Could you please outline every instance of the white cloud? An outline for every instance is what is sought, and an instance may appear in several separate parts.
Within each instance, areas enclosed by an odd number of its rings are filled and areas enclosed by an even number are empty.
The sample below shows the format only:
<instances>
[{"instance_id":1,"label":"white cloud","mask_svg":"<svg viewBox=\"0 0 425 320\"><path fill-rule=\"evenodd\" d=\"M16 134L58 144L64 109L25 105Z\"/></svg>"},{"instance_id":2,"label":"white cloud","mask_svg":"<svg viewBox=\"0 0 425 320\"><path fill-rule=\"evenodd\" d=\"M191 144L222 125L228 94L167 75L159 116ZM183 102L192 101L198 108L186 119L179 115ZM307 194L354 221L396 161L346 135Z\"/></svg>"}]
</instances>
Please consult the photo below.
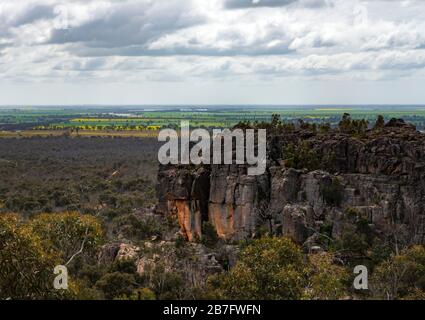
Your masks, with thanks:
<instances>
[{"instance_id":1,"label":"white cloud","mask_svg":"<svg viewBox=\"0 0 425 320\"><path fill-rule=\"evenodd\" d=\"M268 0L250 1L228 0L93 0L89 1L33 0L10 1L0 0L0 83L25 82L89 82L93 83L149 81L159 82L192 81L272 81L286 79L303 79L307 81L325 81L332 78L342 81L363 80L391 80L423 77L425 65L425 1L357 0Z\"/></svg>"}]
</instances>

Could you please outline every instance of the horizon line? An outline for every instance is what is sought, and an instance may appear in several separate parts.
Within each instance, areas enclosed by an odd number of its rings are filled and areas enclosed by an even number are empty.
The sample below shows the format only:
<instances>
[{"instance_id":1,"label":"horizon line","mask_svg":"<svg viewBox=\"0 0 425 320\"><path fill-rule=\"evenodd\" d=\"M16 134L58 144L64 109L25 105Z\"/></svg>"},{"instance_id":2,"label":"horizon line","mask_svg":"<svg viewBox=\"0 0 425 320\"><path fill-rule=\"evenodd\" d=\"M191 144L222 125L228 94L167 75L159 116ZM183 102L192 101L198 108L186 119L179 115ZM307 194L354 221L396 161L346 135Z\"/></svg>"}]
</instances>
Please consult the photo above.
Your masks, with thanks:
<instances>
[{"instance_id":1,"label":"horizon line","mask_svg":"<svg viewBox=\"0 0 425 320\"><path fill-rule=\"evenodd\" d=\"M389 107L425 107L425 103L421 104L409 104L405 103L385 104L374 103L368 104L369 103L353 104L339 104L335 103L323 104L322 103L316 104L189 104L181 103L179 104L18 104L14 105L8 104L0 104L0 108L12 108L35 107L258 107L262 106L273 107L317 107L328 106L351 107L362 107L367 106L372 107L376 106Z\"/></svg>"}]
</instances>

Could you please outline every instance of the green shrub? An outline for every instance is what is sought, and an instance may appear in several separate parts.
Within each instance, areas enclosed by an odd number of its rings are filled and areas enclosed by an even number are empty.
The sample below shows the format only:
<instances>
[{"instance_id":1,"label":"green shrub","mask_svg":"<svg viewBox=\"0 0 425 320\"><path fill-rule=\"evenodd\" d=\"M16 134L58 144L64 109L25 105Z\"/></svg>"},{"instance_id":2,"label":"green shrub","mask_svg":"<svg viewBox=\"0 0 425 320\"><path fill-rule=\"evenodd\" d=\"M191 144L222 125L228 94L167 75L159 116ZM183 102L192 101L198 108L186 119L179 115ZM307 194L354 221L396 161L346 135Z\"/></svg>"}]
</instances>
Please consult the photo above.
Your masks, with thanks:
<instances>
[{"instance_id":1,"label":"green shrub","mask_svg":"<svg viewBox=\"0 0 425 320\"><path fill-rule=\"evenodd\" d=\"M299 247L289 239L285 238L272 238L266 237L261 239L253 240L249 245L245 247L241 253L240 259L234 268L227 272L215 277L212 277L209 281L209 285L216 288L215 294L220 298L239 299L299 299L302 295L303 290L306 283L304 278L305 266L302 253Z\"/></svg>"},{"instance_id":2,"label":"green shrub","mask_svg":"<svg viewBox=\"0 0 425 320\"><path fill-rule=\"evenodd\" d=\"M133 214L128 214L114 218L112 222L112 228L116 234L120 234L126 238L132 240L145 240L149 239L153 236L162 234L163 226L153 217L140 217Z\"/></svg>"},{"instance_id":3,"label":"green shrub","mask_svg":"<svg viewBox=\"0 0 425 320\"><path fill-rule=\"evenodd\" d=\"M108 273L103 276L96 283L96 287L104 293L106 299L111 299L118 298L123 295L130 296L137 285L136 280L134 275L130 274L117 272Z\"/></svg>"},{"instance_id":4,"label":"green shrub","mask_svg":"<svg viewBox=\"0 0 425 320\"><path fill-rule=\"evenodd\" d=\"M151 289L147 288L141 288L133 291L133 292L129 298L129 300L156 300L156 298L155 294Z\"/></svg>"},{"instance_id":5,"label":"green shrub","mask_svg":"<svg viewBox=\"0 0 425 320\"><path fill-rule=\"evenodd\" d=\"M202 226L202 229L203 233L201 243L207 247L210 248L214 248L217 244L219 240L216 230L213 225L209 222L204 222Z\"/></svg>"},{"instance_id":6,"label":"green shrub","mask_svg":"<svg viewBox=\"0 0 425 320\"><path fill-rule=\"evenodd\" d=\"M298 169L303 169L305 168L309 170L315 170L319 169L321 161L319 157L315 151L311 149L310 145L305 140L297 146L290 144L284 147L283 152L283 158L287 167Z\"/></svg>"},{"instance_id":7,"label":"green shrub","mask_svg":"<svg viewBox=\"0 0 425 320\"><path fill-rule=\"evenodd\" d=\"M418 245L402 251L399 255L393 256L376 267L371 279L371 288L376 298L385 299L422 299L425 295L425 247L422 245Z\"/></svg>"},{"instance_id":8,"label":"green shrub","mask_svg":"<svg viewBox=\"0 0 425 320\"><path fill-rule=\"evenodd\" d=\"M116 272L132 274L136 274L137 272L136 261L133 259L119 259L115 261L114 261L110 268L111 272Z\"/></svg>"}]
</instances>

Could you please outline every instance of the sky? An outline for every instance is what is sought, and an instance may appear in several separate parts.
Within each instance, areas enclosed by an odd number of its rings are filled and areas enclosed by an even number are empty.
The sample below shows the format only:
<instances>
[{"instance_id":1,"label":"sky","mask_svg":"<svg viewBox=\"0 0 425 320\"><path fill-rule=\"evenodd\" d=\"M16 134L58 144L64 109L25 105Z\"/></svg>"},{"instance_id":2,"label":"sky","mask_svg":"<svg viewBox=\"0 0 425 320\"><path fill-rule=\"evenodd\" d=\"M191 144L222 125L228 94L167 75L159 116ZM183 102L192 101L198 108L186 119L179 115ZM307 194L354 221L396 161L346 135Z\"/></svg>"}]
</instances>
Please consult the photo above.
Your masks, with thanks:
<instances>
[{"instance_id":1,"label":"sky","mask_svg":"<svg viewBox=\"0 0 425 320\"><path fill-rule=\"evenodd\" d=\"M130 0L0 0L0 105L153 104L415 104L425 104L425 0Z\"/></svg>"}]
</instances>

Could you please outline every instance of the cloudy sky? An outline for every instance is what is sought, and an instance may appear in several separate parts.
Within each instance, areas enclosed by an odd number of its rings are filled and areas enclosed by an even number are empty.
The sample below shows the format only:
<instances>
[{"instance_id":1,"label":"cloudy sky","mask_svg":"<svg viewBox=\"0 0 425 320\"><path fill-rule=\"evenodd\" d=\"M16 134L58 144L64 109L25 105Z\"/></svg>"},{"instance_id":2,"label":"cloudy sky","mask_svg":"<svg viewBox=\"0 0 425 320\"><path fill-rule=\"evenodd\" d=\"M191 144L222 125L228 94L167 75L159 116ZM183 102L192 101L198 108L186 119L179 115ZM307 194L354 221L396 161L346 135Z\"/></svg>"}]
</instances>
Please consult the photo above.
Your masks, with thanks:
<instances>
[{"instance_id":1,"label":"cloudy sky","mask_svg":"<svg viewBox=\"0 0 425 320\"><path fill-rule=\"evenodd\" d=\"M0 0L0 104L7 105L31 104L360 104L425 104L425 1L419 0L162 0L88 0L81 1L45 0Z\"/></svg>"}]
</instances>

